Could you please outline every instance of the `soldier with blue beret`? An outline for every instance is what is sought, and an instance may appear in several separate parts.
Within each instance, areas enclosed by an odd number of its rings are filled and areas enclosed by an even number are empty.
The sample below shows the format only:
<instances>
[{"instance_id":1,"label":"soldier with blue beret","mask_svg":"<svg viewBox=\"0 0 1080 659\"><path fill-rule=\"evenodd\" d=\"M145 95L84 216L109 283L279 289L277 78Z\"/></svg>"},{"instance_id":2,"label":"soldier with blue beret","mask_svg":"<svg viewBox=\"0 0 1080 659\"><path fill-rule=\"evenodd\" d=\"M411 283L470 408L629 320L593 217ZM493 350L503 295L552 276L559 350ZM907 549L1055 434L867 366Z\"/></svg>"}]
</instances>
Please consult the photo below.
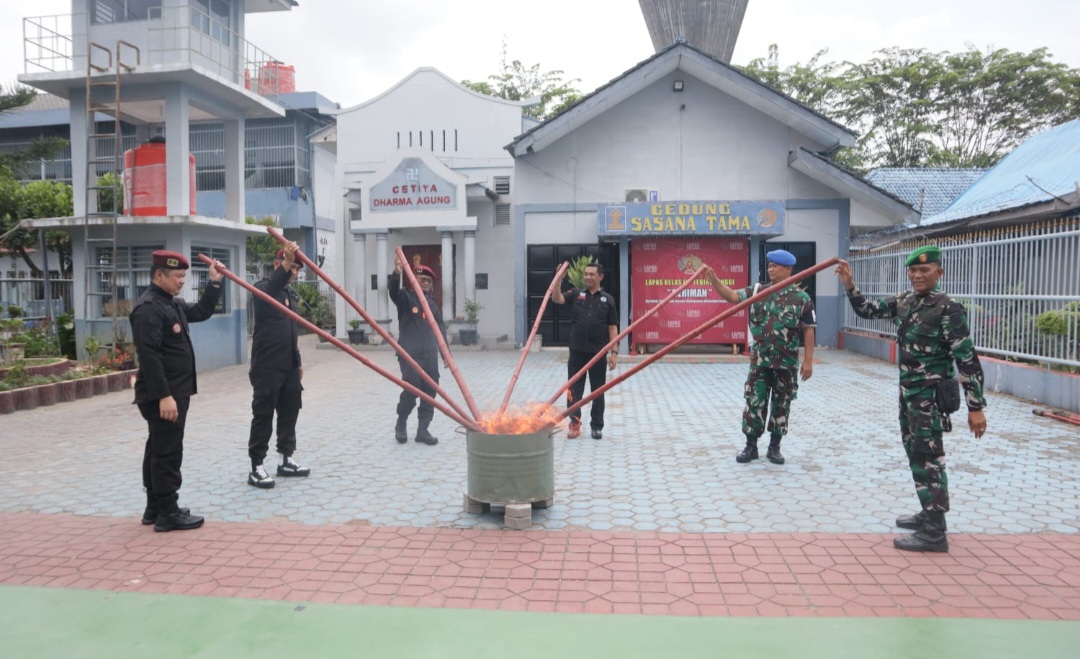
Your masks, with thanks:
<instances>
[{"instance_id":1,"label":"soldier with blue beret","mask_svg":"<svg viewBox=\"0 0 1080 659\"><path fill-rule=\"evenodd\" d=\"M746 445L736 457L738 463L746 463L759 458L757 442L767 428L770 434L770 443L765 457L774 464L785 464L785 459L780 451L780 444L787 431L791 405L798 392L798 375L805 381L812 376L816 318L811 298L796 283L782 289L751 305L749 312L749 329L754 340L751 349L751 366L744 388L746 403L743 414L742 430L746 438ZM788 250L778 249L766 253L768 278L771 286L792 275L796 257ZM734 304L745 300L759 292L760 284L736 291L726 286L710 266L705 275L720 296ZM799 352L800 342L804 347L805 355L800 368Z\"/></svg>"},{"instance_id":2,"label":"soldier with blue beret","mask_svg":"<svg viewBox=\"0 0 1080 659\"><path fill-rule=\"evenodd\" d=\"M904 259L912 289L880 300L868 300L856 286L850 265L842 260L834 271L846 290L850 305L861 318L890 318L897 327L897 345L899 352L899 417L902 441L921 506L920 513L898 517L896 526L915 530L914 534L894 539L895 548L912 551L948 552L945 514L950 508L942 433L946 430L948 409L942 409L948 402L947 392L954 376L954 367L964 391L968 410L968 426L976 438L982 437L987 427L982 369L971 338L965 308L937 287L943 273L941 248L929 244L913 251Z\"/></svg>"}]
</instances>

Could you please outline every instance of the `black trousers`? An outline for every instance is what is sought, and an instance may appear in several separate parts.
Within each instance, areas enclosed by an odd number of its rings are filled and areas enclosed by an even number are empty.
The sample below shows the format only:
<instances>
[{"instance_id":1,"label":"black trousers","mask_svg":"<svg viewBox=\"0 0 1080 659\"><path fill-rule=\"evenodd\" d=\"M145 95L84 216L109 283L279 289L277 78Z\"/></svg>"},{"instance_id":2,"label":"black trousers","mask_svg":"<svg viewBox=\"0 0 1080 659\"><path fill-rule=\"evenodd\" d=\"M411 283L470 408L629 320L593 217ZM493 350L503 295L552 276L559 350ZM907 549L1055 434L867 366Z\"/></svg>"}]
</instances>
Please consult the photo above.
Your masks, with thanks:
<instances>
[{"instance_id":1,"label":"black trousers","mask_svg":"<svg viewBox=\"0 0 1080 659\"><path fill-rule=\"evenodd\" d=\"M584 394L586 376L589 381L590 391L595 391L606 383L607 371L607 358L602 358L588 370L588 372L572 384L567 397L567 408L582 399ZM568 379L572 377L594 357L595 353L580 352L570 349L567 363L568 371ZM604 426L604 418L605 404L604 395L600 395L591 402L591 429L602 430ZM579 408L570 414L573 421L580 423L581 419L581 409Z\"/></svg>"},{"instance_id":2,"label":"black trousers","mask_svg":"<svg viewBox=\"0 0 1080 659\"><path fill-rule=\"evenodd\" d=\"M178 509L178 491L182 485L181 469L183 454L183 440L190 401L190 397L175 398L179 415L174 423L161 418L158 401L138 405L141 414L148 424L149 434L144 450L142 471L143 485L156 504L160 513L172 513Z\"/></svg>"},{"instance_id":3,"label":"black trousers","mask_svg":"<svg viewBox=\"0 0 1080 659\"><path fill-rule=\"evenodd\" d=\"M398 358L403 380L434 398L435 394L435 388L425 383L422 378L400 355ZM439 382L440 375L437 355L414 357L415 361L431 378L435 383ZM397 407L397 413L399 417L407 417L416 405L419 397L403 389L400 395ZM420 399L417 415L420 427L426 428L434 417L434 406Z\"/></svg>"},{"instance_id":4,"label":"black trousers","mask_svg":"<svg viewBox=\"0 0 1080 659\"><path fill-rule=\"evenodd\" d=\"M249 456L254 464L261 464L267 455L270 437L273 433L273 424L275 412L277 416L277 452L289 457L296 451L296 423L302 404L302 387L299 370L260 369L250 373L249 378L253 387L252 412L248 450Z\"/></svg>"}]
</instances>

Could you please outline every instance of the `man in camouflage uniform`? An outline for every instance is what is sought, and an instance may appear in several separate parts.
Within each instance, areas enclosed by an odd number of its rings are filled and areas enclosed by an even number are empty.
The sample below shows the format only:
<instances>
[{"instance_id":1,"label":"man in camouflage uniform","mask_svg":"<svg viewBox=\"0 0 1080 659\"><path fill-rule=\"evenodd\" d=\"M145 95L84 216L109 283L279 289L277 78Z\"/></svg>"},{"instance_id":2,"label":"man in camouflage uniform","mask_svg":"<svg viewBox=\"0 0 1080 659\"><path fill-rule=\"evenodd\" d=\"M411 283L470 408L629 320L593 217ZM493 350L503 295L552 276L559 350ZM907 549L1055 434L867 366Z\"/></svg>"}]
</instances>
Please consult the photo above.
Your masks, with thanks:
<instances>
[{"instance_id":1,"label":"man in camouflage uniform","mask_svg":"<svg viewBox=\"0 0 1080 659\"><path fill-rule=\"evenodd\" d=\"M758 458L757 440L766 430L766 413L771 440L766 456L773 464L784 464L785 460L780 451L780 443L787 430L791 403L796 397L798 386L797 370L801 371L802 380L812 377L816 319L810 296L796 285L791 285L751 305L749 315L749 326L753 341L751 348L751 366L744 388L746 403L743 414L742 430L746 438L746 447L735 457L738 463L747 463ZM785 249L767 252L767 270L771 286L791 276L796 258ZM737 291L725 286L712 269L707 268L705 275L721 297L732 303L738 303L754 295L758 287L748 287ZM800 369L799 355L800 339L805 346L805 358Z\"/></svg>"},{"instance_id":2,"label":"man in camouflage uniform","mask_svg":"<svg viewBox=\"0 0 1080 659\"><path fill-rule=\"evenodd\" d=\"M894 539L894 546L902 550L944 552L948 550L945 515L949 508L945 454L942 437L942 414L938 409L936 394L938 383L953 376L954 361L964 390L968 409L968 424L976 439L984 435L987 424L984 412L983 373L970 336L964 307L936 287L943 272L940 249L934 245L914 250L905 261L912 289L878 301L867 300L855 285L849 263L842 261L834 271L846 290L851 307L862 318L891 318L898 328L900 409L899 416L902 439L922 509L918 514L897 518L896 526L915 530L915 534Z\"/></svg>"}]
</instances>

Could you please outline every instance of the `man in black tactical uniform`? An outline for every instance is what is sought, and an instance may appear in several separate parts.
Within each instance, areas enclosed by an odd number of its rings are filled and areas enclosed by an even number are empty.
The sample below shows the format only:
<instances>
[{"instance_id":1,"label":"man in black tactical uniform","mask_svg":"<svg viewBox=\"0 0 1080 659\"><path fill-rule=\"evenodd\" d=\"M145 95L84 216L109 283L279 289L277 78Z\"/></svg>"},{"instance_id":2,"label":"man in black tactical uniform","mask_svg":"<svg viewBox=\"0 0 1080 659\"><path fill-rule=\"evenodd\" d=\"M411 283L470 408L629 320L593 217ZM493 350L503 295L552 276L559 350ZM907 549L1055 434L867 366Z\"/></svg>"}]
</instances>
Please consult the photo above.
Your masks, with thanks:
<instances>
[{"instance_id":1,"label":"man in black tactical uniform","mask_svg":"<svg viewBox=\"0 0 1080 659\"><path fill-rule=\"evenodd\" d=\"M439 347L417 295L411 288L402 287L402 264L395 259L395 272L389 276L388 287L390 300L394 303L398 311L399 333L398 341L401 346L431 378L435 383L439 383ZM438 327L443 328L442 312L432 293L436 277L432 269L423 265L415 265L414 271ZM395 438L398 443L408 442L407 420L417 401L417 396L403 389L397 407L397 422L395 428ZM428 431L434 415L434 407L421 399L418 411L418 427L415 437L416 442L432 445L438 444L438 439ZM433 397L436 391L399 355L398 359L404 381ZM442 328L444 341L447 336Z\"/></svg>"},{"instance_id":2,"label":"man in black tactical uniform","mask_svg":"<svg viewBox=\"0 0 1080 659\"><path fill-rule=\"evenodd\" d=\"M197 304L191 304L177 297L183 287L190 264L186 258L175 252L161 250L152 252L151 285L137 300L129 317L139 364L135 385L135 402L148 425L149 433L145 447L142 471L143 483L147 493L147 504L142 520L143 525L154 524L154 531L161 532L199 528L205 520L178 505L178 491L182 482L181 471L184 431L191 396L197 393L195 358L188 323L204 321L212 316L221 295L222 265L216 261L209 269L209 282Z\"/></svg>"},{"instance_id":3,"label":"man in black tactical uniform","mask_svg":"<svg viewBox=\"0 0 1080 659\"><path fill-rule=\"evenodd\" d=\"M297 463L292 457L296 449L296 423L302 404L303 374L295 321L260 297L252 297L254 324L249 376L253 388L252 417L248 447L251 469L248 478L248 484L265 490L274 487L274 477L262 466L268 450L275 412L277 416L277 450L279 458L276 474L283 477L307 477L311 470ZM278 251L271 276L256 283L255 287L269 295L287 308L296 310L297 296L290 285L303 265L296 260L297 243L289 242L284 249Z\"/></svg>"}]
</instances>

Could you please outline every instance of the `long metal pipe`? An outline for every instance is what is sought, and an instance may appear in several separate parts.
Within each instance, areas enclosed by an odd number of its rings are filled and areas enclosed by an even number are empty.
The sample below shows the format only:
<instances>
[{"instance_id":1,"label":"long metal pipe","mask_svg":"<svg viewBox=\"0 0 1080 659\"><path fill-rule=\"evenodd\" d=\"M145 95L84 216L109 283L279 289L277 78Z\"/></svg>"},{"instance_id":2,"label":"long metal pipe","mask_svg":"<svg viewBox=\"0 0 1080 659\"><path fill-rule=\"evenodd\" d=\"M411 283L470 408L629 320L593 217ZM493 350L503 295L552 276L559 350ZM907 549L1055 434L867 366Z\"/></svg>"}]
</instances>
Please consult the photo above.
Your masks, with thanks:
<instances>
[{"instance_id":1,"label":"long metal pipe","mask_svg":"<svg viewBox=\"0 0 1080 659\"><path fill-rule=\"evenodd\" d=\"M401 266L402 272L407 274L411 286L417 294L426 318L436 339L445 363L450 370L476 422L480 422L482 417L464 379L461 375L446 342L441 328L435 320L423 290L411 269L401 247L396 247L395 252Z\"/></svg>"},{"instance_id":2,"label":"long metal pipe","mask_svg":"<svg viewBox=\"0 0 1080 659\"><path fill-rule=\"evenodd\" d=\"M613 346L618 345L619 341L643 321L655 314L664 306L695 281L706 270L704 265L696 271L681 285L666 296L639 318L630 324L606 345L556 392L546 403L546 407L551 406L570 389L577 380L585 375Z\"/></svg>"},{"instance_id":3,"label":"long metal pipe","mask_svg":"<svg viewBox=\"0 0 1080 659\"><path fill-rule=\"evenodd\" d=\"M734 314L773 293L829 267L839 262L839 257L833 257L801 272L785 279L734 305L708 320L687 334L653 354L644 360L575 403L558 415L557 420L561 420L616 385L635 374L643 368L664 356Z\"/></svg>"},{"instance_id":4,"label":"long metal pipe","mask_svg":"<svg viewBox=\"0 0 1080 659\"><path fill-rule=\"evenodd\" d=\"M546 307L555 288L561 281L569 267L569 262L564 262L557 271L544 296L529 336L522 350L522 354L514 371L501 405L496 415L495 421L498 422L502 417L507 407L521 370L528 354L532 343L541 323Z\"/></svg>"},{"instance_id":5,"label":"long metal pipe","mask_svg":"<svg viewBox=\"0 0 1080 659\"><path fill-rule=\"evenodd\" d=\"M392 336L359 305L343 288L335 282L313 262L300 251L297 251L295 256L307 267L330 286L339 295L395 350L399 357L403 358L416 373L462 417L468 417L467 413L440 387L436 381L421 368L411 355L400 346ZM285 246L290 241L273 227L267 227L267 232L279 242Z\"/></svg>"},{"instance_id":6,"label":"long metal pipe","mask_svg":"<svg viewBox=\"0 0 1080 659\"><path fill-rule=\"evenodd\" d=\"M292 310L283 305L271 296L253 286L222 267L218 266L224 276L270 304L308 329L314 332L387 379L437 408L452 420L469 429L479 431L477 424L468 420L414 386L397 377L379 366L336 338L310 322ZM214 261L200 252L197 257L208 265L215 265Z\"/></svg>"}]
</instances>

